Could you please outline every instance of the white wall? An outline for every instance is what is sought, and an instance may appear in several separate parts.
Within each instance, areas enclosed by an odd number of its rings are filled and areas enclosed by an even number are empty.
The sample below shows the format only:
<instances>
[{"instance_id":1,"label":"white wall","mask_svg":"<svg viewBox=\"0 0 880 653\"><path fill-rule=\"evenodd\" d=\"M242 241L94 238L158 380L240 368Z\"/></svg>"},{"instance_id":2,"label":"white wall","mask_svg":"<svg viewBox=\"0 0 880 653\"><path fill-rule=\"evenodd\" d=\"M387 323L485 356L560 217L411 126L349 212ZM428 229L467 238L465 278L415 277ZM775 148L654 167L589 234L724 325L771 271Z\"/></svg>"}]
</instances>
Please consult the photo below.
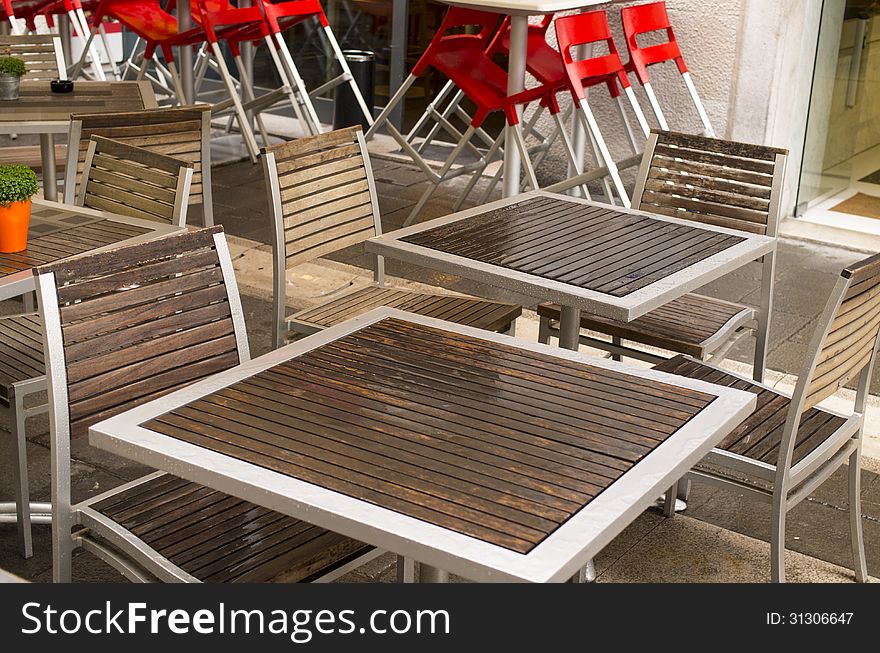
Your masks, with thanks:
<instances>
[{"instance_id":1,"label":"white wall","mask_svg":"<svg viewBox=\"0 0 880 653\"><path fill-rule=\"evenodd\" d=\"M721 137L788 148L792 151L785 188L784 208L787 213L793 212L801 163L822 0L667 0L668 10L681 48L716 133ZM674 64L670 63L649 69L654 87L672 129L695 133L702 131L700 122ZM591 105L616 158L625 158L630 151L617 112L606 91L597 88L591 95ZM619 18L621 7L636 1L611 4L608 11L616 44L625 62L628 58ZM555 151L539 176L545 179L558 179L565 166L563 153ZM642 107L652 124L656 126L647 101L637 82L633 79ZM551 126L545 120L544 127L548 132Z\"/></svg>"}]
</instances>

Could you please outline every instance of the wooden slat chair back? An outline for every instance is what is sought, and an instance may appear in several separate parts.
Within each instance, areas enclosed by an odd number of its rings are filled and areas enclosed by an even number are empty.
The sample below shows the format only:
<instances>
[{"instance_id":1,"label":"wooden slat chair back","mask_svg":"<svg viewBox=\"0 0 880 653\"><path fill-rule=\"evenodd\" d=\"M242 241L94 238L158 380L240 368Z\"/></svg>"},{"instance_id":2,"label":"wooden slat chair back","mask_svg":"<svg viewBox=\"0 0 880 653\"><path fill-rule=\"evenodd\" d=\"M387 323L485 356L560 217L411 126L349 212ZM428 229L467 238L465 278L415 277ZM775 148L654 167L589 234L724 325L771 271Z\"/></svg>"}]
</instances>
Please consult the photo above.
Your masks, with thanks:
<instances>
[{"instance_id":1,"label":"wooden slat chair back","mask_svg":"<svg viewBox=\"0 0 880 653\"><path fill-rule=\"evenodd\" d=\"M880 326L880 254L844 269L835 289L835 295L826 312L830 316L819 345L814 349L817 353L805 378L809 378L809 383L803 383L803 411L811 408L857 377L870 365L876 348Z\"/></svg>"},{"instance_id":2,"label":"wooden slat chair back","mask_svg":"<svg viewBox=\"0 0 880 653\"><path fill-rule=\"evenodd\" d=\"M633 207L645 211L748 232L776 236L778 228L781 194L787 151L779 148L741 143L712 138L653 130L648 141L634 192Z\"/></svg>"},{"instance_id":3,"label":"wooden slat chair back","mask_svg":"<svg viewBox=\"0 0 880 653\"><path fill-rule=\"evenodd\" d=\"M175 235L120 249L102 256L79 257L36 268L45 300L52 298L51 306L44 304L53 389L67 397L58 416L64 423L55 426L75 436L84 434L90 425L145 400L249 359L240 304L221 227L215 227Z\"/></svg>"},{"instance_id":4,"label":"wooden slat chair back","mask_svg":"<svg viewBox=\"0 0 880 653\"><path fill-rule=\"evenodd\" d=\"M175 108L149 109L139 111L72 115L67 141L78 145L69 148L65 173L65 202L74 204L84 168L87 150L92 136L102 136L192 163L193 171L189 205L203 205L204 226L213 226L213 208L210 141L211 137L211 112L209 104Z\"/></svg>"},{"instance_id":5,"label":"wooden slat chair back","mask_svg":"<svg viewBox=\"0 0 880 653\"><path fill-rule=\"evenodd\" d=\"M289 268L361 242L380 233L381 228L374 184L361 129L354 127L323 135L305 138L266 148L264 156L269 169L269 178L278 181L277 193L272 196L281 202L275 208L282 221L279 227L284 231L279 242L284 242L284 266Z\"/></svg>"},{"instance_id":6,"label":"wooden slat chair back","mask_svg":"<svg viewBox=\"0 0 880 653\"><path fill-rule=\"evenodd\" d=\"M64 60L60 39L57 35L50 35L29 34L25 35L0 35L0 57L14 57L23 60L28 72L23 76L22 81L41 81L67 78L66 67Z\"/></svg>"},{"instance_id":7,"label":"wooden slat chair back","mask_svg":"<svg viewBox=\"0 0 880 653\"><path fill-rule=\"evenodd\" d=\"M76 204L85 207L150 220L185 226L192 175L192 164L176 158L99 136L93 136L90 140L84 163L84 174Z\"/></svg>"},{"instance_id":8,"label":"wooden slat chair back","mask_svg":"<svg viewBox=\"0 0 880 653\"><path fill-rule=\"evenodd\" d=\"M71 500L70 471L70 438L82 435L97 422L249 360L248 343L231 258L221 226L184 232L143 243L66 260L35 268L38 298L45 325L46 372L49 379L50 423L52 436L53 572L55 581L70 581L72 550L77 545L103 558L133 581L261 582L281 576L301 581L315 574L340 573L337 564L355 564L366 552L363 544L163 472L153 473L75 505Z\"/></svg>"},{"instance_id":9,"label":"wooden slat chair back","mask_svg":"<svg viewBox=\"0 0 880 653\"><path fill-rule=\"evenodd\" d=\"M731 373L684 357L678 357L661 364L657 369L751 391L758 395L758 408L688 475L772 503L771 557L772 579L784 581L785 517L787 512L808 497L844 463L849 465L849 508L854 572L858 581L867 579L860 506L860 456L865 411L880 338L880 255L876 255L843 269L832 292L808 349L809 354L790 398L768 386L750 383ZM856 392L852 411L829 410L816 405L856 379ZM672 502L667 502L667 514L672 515ZM674 487L667 496L676 496Z\"/></svg>"},{"instance_id":10,"label":"wooden slat chair back","mask_svg":"<svg viewBox=\"0 0 880 653\"><path fill-rule=\"evenodd\" d=\"M288 316L286 270L382 234L381 221L375 185L365 140L360 127L352 127L265 148L262 158L275 229L274 277L275 345L280 346L292 330L304 336L379 306L389 306L480 328L510 331L522 310L519 306L457 296L416 292L384 286L384 257L374 257L373 284Z\"/></svg>"}]
</instances>

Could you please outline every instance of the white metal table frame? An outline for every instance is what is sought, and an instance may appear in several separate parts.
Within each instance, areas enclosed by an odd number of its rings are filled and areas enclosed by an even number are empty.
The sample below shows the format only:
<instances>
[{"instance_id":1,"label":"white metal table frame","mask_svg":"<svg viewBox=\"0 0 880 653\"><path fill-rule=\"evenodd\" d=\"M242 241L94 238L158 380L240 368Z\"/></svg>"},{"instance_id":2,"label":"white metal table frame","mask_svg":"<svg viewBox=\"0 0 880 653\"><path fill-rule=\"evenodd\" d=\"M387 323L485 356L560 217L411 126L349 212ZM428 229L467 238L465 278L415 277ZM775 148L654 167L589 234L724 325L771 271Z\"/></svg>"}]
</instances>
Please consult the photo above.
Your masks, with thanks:
<instances>
[{"instance_id":1,"label":"white metal table frame","mask_svg":"<svg viewBox=\"0 0 880 653\"><path fill-rule=\"evenodd\" d=\"M438 578L437 569L478 581L563 582L571 578L660 495L674 481L691 468L753 411L757 398L753 394L581 354L382 307L195 384L91 426L89 442L99 448L151 466L271 509L423 562L423 578ZM386 318L395 318L581 363L715 395L716 399L525 555L289 476L152 431L141 426L150 420Z\"/></svg>"},{"instance_id":2,"label":"white metal table frame","mask_svg":"<svg viewBox=\"0 0 880 653\"><path fill-rule=\"evenodd\" d=\"M183 229L173 225L115 214L83 207L34 198L31 202L38 207L53 208L65 213L104 219L149 229L147 233L90 250L88 253L104 251L151 240ZM32 269L27 269L0 277L0 301L25 296L25 311L33 310L34 304L31 293L36 290L35 279ZM43 502L31 502L31 523L51 523L51 504ZM17 384L23 396L46 390L46 377L42 376ZM17 509L14 503L0 502L0 523L17 522ZM26 409L26 418L45 412L47 406L43 405Z\"/></svg>"},{"instance_id":3,"label":"white metal table frame","mask_svg":"<svg viewBox=\"0 0 880 653\"><path fill-rule=\"evenodd\" d=\"M54 134L68 134L70 119L64 120L18 120L14 118L8 120L0 115L0 134L34 134L40 136L40 145L44 195L47 200L54 201L58 199L57 186L57 168L54 144ZM141 96L144 100L144 109L154 109L159 107L149 81L126 81L127 84L137 84L141 86ZM89 82L77 81L76 84L86 84ZM113 82L99 82L104 84Z\"/></svg>"},{"instance_id":4,"label":"white metal table frame","mask_svg":"<svg viewBox=\"0 0 880 653\"><path fill-rule=\"evenodd\" d=\"M508 95L512 96L525 89L528 28L528 17L581 9L592 9L624 1L622 0L440 0L446 4L504 14L511 18L511 26L508 67ZM521 154L515 145L513 128L508 125L505 129L505 136L503 170L503 194L505 198L517 195L521 192ZM583 162L585 150L586 134L575 112L572 123L572 138L576 159ZM575 176L579 171L569 169L569 176ZM521 118L521 107L516 107Z\"/></svg>"},{"instance_id":5,"label":"white metal table frame","mask_svg":"<svg viewBox=\"0 0 880 653\"><path fill-rule=\"evenodd\" d=\"M776 249L776 238L732 230L615 206L614 211L647 217L660 222L676 224L723 234L738 235L742 241L722 251L624 296L618 297L561 282L409 243L402 240L409 236L538 197L552 198L561 201L582 204L586 207L607 206L592 201L540 191L533 191L378 236L365 242L368 252L473 280L535 298L540 301L551 301L562 305L559 345L568 349L577 349L579 341L580 315L581 310L614 320L629 322L752 261L758 259Z\"/></svg>"}]
</instances>

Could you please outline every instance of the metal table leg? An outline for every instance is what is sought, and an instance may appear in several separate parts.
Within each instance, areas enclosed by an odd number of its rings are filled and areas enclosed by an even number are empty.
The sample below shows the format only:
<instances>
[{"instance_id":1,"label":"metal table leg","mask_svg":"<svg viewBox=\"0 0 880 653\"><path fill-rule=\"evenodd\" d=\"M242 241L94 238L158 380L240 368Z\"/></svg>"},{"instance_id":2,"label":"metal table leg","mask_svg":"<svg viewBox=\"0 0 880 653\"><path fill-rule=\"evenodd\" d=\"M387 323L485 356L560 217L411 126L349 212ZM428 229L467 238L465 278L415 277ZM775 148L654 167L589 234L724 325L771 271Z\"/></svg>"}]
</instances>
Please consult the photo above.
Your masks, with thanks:
<instances>
[{"instance_id":1,"label":"metal table leg","mask_svg":"<svg viewBox=\"0 0 880 653\"><path fill-rule=\"evenodd\" d=\"M424 564L420 564L419 583L448 583L449 577L449 573L440 569Z\"/></svg>"},{"instance_id":2,"label":"metal table leg","mask_svg":"<svg viewBox=\"0 0 880 653\"><path fill-rule=\"evenodd\" d=\"M44 133L40 135L40 144L43 178L44 198L51 201L57 201L57 175L53 135L50 133Z\"/></svg>"},{"instance_id":3,"label":"metal table leg","mask_svg":"<svg viewBox=\"0 0 880 653\"><path fill-rule=\"evenodd\" d=\"M180 105L193 104L195 100L194 86L193 51L192 46L179 46L180 75L182 88L185 98L177 98ZM178 32L183 33L192 28L191 4L191 0L179 0L177 4Z\"/></svg>"},{"instance_id":4,"label":"metal table leg","mask_svg":"<svg viewBox=\"0 0 880 653\"><path fill-rule=\"evenodd\" d=\"M523 15L512 15L511 20L510 47L508 70L508 94L513 95L522 91L525 85L528 25L528 17ZM504 168L503 193L504 197L511 197L520 194L521 166L521 157L516 144L514 129L508 125L505 129Z\"/></svg>"},{"instance_id":5,"label":"metal table leg","mask_svg":"<svg viewBox=\"0 0 880 653\"><path fill-rule=\"evenodd\" d=\"M579 346L580 326L580 310L567 306L563 306L561 311L560 324L559 346L562 348L577 351Z\"/></svg>"}]
</instances>

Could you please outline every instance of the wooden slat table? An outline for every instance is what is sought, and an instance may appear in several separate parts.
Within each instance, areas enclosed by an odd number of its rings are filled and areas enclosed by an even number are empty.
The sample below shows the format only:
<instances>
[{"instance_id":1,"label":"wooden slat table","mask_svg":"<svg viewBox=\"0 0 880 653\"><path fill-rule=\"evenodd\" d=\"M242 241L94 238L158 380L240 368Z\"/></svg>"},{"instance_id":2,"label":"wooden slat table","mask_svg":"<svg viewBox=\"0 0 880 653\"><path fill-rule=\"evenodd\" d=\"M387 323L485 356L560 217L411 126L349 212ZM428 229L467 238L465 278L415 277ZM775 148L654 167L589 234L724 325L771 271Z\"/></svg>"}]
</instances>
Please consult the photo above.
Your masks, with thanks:
<instances>
[{"instance_id":1,"label":"wooden slat table","mask_svg":"<svg viewBox=\"0 0 880 653\"><path fill-rule=\"evenodd\" d=\"M33 292L35 288L32 267L71 256L121 244L131 244L177 231L179 227L156 222L116 215L109 213L34 198L28 238L28 249L19 253L0 253L0 301Z\"/></svg>"},{"instance_id":2,"label":"wooden slat table","mask_svg":"<svg viewBox=\"0 0 880 653\"><path fill-rule=\"evenodd\" d=\"M55 134L67 133L71 114L77 113L93 113L141 110L158 107L150 82L146 81L112 82L76 81L72 92L63 94L51 93L49 81L25 81L21 83L20 98L14 101L0 101L0 134L39 134L41 139L41 154L45 197L50 200L57 199L56 166L53 138Z\"/></svg>"},{"instance_id":3,"label":"wooden slat table","mask_svg":"<svg viewBox=\"0 0 880 653\"><path fill-rule=\"evenodd\" d=\"M500 201L396 231L368 240L366 246L368 251L563 305L560 345L572 349L577 348L581 309L617 321L630 321L772 251L777 244L773 238L680 220L539 191Z\"/></svg>"},{"instance_id":4,"label":"wooden slat table","mask_svg":"<svg viewBox=\"0 0 880 653\"><path fill-rule=\"evenodd\" d=\"M668 487L750 414L756 402L753 394L600 359L383 307L98 424L90 428L90 442L95 446L422 562L475 580L562 581L573 575Z\"/></svg>"}]
</instances>

